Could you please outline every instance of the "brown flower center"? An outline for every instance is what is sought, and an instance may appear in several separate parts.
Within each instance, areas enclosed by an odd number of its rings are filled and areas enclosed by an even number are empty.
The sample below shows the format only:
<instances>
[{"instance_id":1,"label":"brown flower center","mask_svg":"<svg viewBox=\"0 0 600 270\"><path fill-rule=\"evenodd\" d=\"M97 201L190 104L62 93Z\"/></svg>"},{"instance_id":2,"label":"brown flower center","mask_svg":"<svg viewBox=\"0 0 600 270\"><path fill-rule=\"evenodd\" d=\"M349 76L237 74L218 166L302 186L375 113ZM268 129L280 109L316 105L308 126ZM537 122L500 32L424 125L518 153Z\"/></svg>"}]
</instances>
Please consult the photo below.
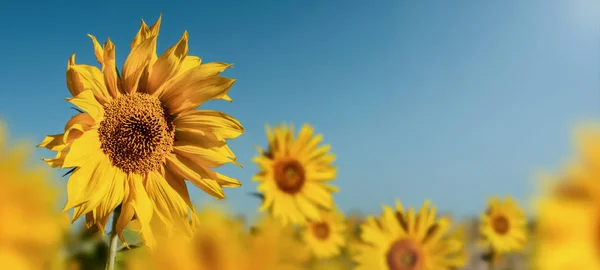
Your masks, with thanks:
<instances>
[{"instance_id":1,"label":"brown flower center","mask_svg":"<svg viewBox=\"0 0 600 270\"><path fill-rule=\"evenodd\" d=\"M320 223L316 223L312 224L312 229L313 233L317 239L321 240L325 240L329 237L330 233L330 228L328 224L329 223L323 222L318 222Z\"/></svg>"},{"instance_id":2,"label":"brown flower center","mask_svg":"<svg viewBox=\"0 0 600 270\"><path fill-rule=\"evenodd\" d=\"M509 231L510 227L510 222L505 216L501 215L500 216L494 217L492 220L492 226L494 230L495 231L499 234L502 235L506 234Z\"/></svg>"},{"instance_id":3,"label":"brown flower center","mask_svg":"<svg viewBox=\"0 0 600 270\"><path fill-rule=\"evenodd\" d=\"M110 159L113 165L128 173L144 174L150 171L157 171L164 161L167 154L172 151L174 140L174 127L172 122L161 103L156 97L141 93L124 94L105 106L105 118L100 122L98 130L102 150Z\"/></svg>"},{"instance_id":4,"label":"brown flower center","mask_svg":"<svg viewBox=\"0 0 600 270\"><path fill-rule=\"evenodd\" d=\"M423 265L421 253L419 251L415 246L413 242L407 239L402 239L393 243L388 251L386 255L386 259L389 270L415 270L422 269Z\"/></svg>"},{"instance_id":5,"label":"brown flower center","mask_svg":"<svg viewBox=\"0 0 600 270\"><path fill-rule=\"evenodd\" d=\"M275 181L279 189L287 193L291 194L295 194L299 192L302 188L305 182L305 172L303 167L297 160L291 159L277 161L274 166L274 175Z\"/></svg>"}]
</instances>

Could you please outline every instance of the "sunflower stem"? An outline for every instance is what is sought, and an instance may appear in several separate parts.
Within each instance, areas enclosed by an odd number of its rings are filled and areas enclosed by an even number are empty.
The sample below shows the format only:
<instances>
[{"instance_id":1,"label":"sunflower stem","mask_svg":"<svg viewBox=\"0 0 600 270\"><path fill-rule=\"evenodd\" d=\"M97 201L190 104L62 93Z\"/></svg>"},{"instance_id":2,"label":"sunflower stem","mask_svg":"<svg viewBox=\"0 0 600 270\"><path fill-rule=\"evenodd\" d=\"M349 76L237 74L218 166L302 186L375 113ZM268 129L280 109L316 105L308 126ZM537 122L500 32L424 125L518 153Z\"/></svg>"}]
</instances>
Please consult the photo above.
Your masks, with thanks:
<instances>
[{"instance_id":1,"label":"sunflower stem","mask_svg":"<svg viewBox=\"0 0 600 270\"><path fill-rule=\"evenodd\" d=\"M121 206L119 205L113 212L113 218L111 228L111 232L109 240L109 247L107 259L106 264L106 270L114 270L115 268L116 255L117 253L118 237L116 227L117 221L120 215L121 210Z\"/></svg>"}]
</instances>

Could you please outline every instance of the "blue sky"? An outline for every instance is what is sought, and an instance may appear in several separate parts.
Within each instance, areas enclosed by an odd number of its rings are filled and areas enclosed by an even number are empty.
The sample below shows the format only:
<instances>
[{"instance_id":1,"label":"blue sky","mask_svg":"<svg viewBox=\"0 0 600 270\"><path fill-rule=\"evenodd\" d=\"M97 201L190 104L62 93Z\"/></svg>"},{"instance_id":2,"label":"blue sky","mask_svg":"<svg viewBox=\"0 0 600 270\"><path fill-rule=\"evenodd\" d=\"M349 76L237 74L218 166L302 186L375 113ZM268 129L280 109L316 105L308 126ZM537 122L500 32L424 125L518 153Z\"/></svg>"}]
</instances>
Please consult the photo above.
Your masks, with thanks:
<instances>
[{"instance_id":1,"label":"blue sky","mask_svg":"<svg viewBox=\"0 0 600 270\"><path fill-rule=\"evenodd\" d=\"M511 194L525 204L534 191L533 178L537 172L556 170L571 155L573 126L581 121L596 119L600 111L600 3L592 0L550 1L397 1L195 1L185 4L145 1L140 3L67 1L57 4L4 4L0 11L2 64L0 70L2 89L0 116L8 123L13 139L29 139L38 143L45 135L59 133L73 112L65 99L69 94L64 80L68 57L75 51L78 63L96 64L91 43L86 34L94 34L102 43L109 36L116 45L118 64L122 64L142 18L151 24L164 13L158 47L160 53L176 42L186 29L190 36L190 54L201 56L204 60L234 63L236 67L224 74L238 79L230 93L235 102L211 102L205 108L218 109L239 118L247 132L230 144L245 168L226 166L219 171L242 180L242 188L226 190L228 204L239 213L254 214L259 202L246 194L257 188L251 177L258 169L250 160L256 153L253 146L266 144L264 125L288 121L298 125L311 122L332 146L338 157L339 176L335 182L342 190L335 198L343 210L379 211L381 203L390 204L398 197L407 205L418 205L429 198L444 211L453 211L460 215L475 214L484 207L485 197ZM196 188L190 187L197 203L213 201ZM51 156L50 152L39 148L35 157ZM53 171L58 181L64 182L58 171Z\"/></svg>"}]
</instances>

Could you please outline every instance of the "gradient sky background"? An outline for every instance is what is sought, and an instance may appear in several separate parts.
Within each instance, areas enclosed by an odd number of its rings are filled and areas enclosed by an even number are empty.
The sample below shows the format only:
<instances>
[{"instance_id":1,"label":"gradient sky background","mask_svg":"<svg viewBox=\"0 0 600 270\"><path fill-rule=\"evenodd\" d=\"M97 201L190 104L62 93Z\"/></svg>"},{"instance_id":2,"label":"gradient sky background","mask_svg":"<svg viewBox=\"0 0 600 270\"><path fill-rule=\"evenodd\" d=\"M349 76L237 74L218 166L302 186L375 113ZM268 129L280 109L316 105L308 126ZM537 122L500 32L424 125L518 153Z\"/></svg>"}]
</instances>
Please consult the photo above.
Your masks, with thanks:
<instances>
[{"instance_id":1,"label":"gradient sky background","mask_svg":"<svg viewBox=\"0 0 600 270\"><path fill-rule=\"evenodd\" d=\"M69 96L65 81L66 62L73 51L77 52L77 62L97 65L88 33L94 34L102 44L109 35L117 47L117 64L121 67L142 18L151 24L164 12L158 43L159 54L178 40L185 29L190 34L190 54L202 57L206 61L234 62L235 67L223 75L239 79L229 93L235 102L214 101L206 106L235 116L246 128L245 134L230 143L244 169L229 165L219 170L242 181L242 188L226 190L227 202L239 213L254 214L260 201L246 194L257 189L251 177L258 169L250 160L255 154L254 145L266 146L264 124L290 121L298 125L310 121L338 156L339 177L335 182L342 190L335 198L344 211L378 212L382 203L390 204L398 197L407 205L419 206L428 197L444 211L452 210L459 215L475 214L483 208L486 196L511 194L524 204L534 191L534 177L537 172L556 170L572 153L572 129L579 121L596 119L600 112L600 2L592 0L548 1L395 1L191 1L187 4L145 1L137 5L120 1L3 4L0 10L0 49L2 53L0 115L8 123L12 139L32 139L37 144L46 135L60 133L73 111L64 99ZM193 199L199 203L213 200L191 185ZM39 148L36 158L53 156L51 152ZM62 172L55 170L53 175L63 184Z\"/></svg>"}]
</instances>

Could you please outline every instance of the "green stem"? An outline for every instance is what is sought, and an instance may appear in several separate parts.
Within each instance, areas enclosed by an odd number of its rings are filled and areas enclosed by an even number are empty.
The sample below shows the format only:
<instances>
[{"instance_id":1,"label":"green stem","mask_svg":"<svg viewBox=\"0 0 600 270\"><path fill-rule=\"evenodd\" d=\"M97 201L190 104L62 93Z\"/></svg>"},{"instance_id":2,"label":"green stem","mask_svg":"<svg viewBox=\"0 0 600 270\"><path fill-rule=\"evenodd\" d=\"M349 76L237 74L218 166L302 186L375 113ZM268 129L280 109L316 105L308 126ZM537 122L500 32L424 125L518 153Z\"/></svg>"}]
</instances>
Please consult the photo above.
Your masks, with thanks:
<instances>
[{"instance_id":1,"label":"green stem","mask_svg":"<svg viewBox=\"0 0 600 270\"><path fill-rule=\"evenodd\" d=\"M111 228L111 232L109 240L109 247L107 259L106 264L106 270L114 270L115 268L116 254L117 252L118 238L116 227L117 221L120 215L121 210L121 206L119 205L113 212L113 218Z\"/></svg>"}]
</instances>

